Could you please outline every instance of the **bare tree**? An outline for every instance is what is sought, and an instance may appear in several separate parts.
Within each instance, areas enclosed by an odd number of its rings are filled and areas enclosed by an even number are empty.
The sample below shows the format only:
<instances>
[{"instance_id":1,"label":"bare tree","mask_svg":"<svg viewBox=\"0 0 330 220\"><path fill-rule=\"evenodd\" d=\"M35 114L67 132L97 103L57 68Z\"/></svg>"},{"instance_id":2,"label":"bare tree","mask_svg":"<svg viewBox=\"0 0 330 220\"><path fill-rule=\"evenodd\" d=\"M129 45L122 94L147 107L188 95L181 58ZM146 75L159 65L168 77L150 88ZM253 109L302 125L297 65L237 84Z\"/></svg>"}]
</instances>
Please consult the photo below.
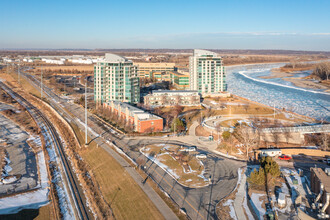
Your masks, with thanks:
<instances>
[{"instance_id":1,"label":"bare tree","mask_svg":"<svg viewBox=\"0 0 330 220\"><path fill-rule=\"evenodd\" d=\"M284 130L283 134L284 134L287 144L289 143L290 138L292 138L292 135L290 131Z\"/></svg>"},{"instance_id":2,"label":"bare tree","mask_svg":"<svg viewBox=\"0 0 330 220\"><path fill-rule=\"evenodd\" d=\"M259 129L258 129L254 127L249 127L249 126L245 124L240 124L235 130L234 134L236 138L246 149L246 156L248 160L249 158L248 154L250 149L256 146L257 146L258 140L260 137L259 133Z\"/></svg>"},{"instance_id":3,"label":"bare tree","mask_svg":"<svg viewBox=\"0 0 330 220\"><path fill-rule=\"evenodd\" d=\"M249 107L249 103L245 103L244 105L243 103L243 108L245 109L246 113Z\"/></svg>"},{"instance_id":4,"label":"bare tree","mask_svg":"<svg viewBox=\"0 0 330 220\"><path fill-rule=\"evenodd\" d=\"M280 134L278 133L279 132L273 131L271 132L273 141L276 147L277 147L277 146L279 143L280 138Z\"/></svg>"},{"instance_id":5,"label":"bare tree","mask_svg":"<svg viewBox=\"0 0 330 220\"><path fill-rule=\"evenodd\" d=\"M321 136L321 145L323 150L329 150L330 143L328 142L330 141L329 134L327 133L322 133Z\"/></svg>"}]
</instances>

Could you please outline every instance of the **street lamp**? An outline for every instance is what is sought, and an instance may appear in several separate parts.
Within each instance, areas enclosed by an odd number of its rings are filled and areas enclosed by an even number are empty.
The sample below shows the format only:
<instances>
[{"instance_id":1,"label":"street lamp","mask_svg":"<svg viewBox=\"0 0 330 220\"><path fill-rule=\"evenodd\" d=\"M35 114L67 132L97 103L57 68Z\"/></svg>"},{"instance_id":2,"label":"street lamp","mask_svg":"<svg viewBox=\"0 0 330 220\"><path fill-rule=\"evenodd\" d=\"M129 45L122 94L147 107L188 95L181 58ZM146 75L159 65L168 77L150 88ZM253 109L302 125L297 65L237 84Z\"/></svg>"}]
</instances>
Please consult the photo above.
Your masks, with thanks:
<instances>
[{"instance_id":1,"label":"street lamp","mask_svg":"<svg viewBox=\"0 0 330 220\"><path fill-rule=\"evenodd\" d=\"M87 79L85 82L85 144L86 148L88 146L87 127L88 126L87 121Z\"/></svg>"}]
</instances>

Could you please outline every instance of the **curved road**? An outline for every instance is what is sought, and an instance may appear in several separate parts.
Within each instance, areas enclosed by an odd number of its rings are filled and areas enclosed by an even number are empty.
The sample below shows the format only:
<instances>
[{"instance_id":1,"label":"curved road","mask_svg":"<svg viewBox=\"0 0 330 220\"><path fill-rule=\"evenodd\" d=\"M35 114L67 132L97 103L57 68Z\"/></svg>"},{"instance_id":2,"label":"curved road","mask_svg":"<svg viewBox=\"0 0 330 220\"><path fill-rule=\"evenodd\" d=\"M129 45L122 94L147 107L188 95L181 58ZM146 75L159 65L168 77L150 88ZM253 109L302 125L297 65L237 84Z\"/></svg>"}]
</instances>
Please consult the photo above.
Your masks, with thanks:
<instances>
[{"instance_id":1,"label":"curved road","mask_svg":"<svg viewBox=\"0 0 330 220\"><path fill-rule=\"evenodd\" d=\"M166 192L175 203L181 208L186 211L187 216L191 219L216 219L215 209L218 202L227 195L235 188L238 178L237 172L239 167L245 165L244 163L224 158L209 151L203 152L209 156L204 162L206 169L205 176L210 177L212 184L206 187L194 189L185 187L181 185L174 179L158 166L145 158L138 150L138 148L150 143L172 143L190 145L189 143L181 143L164 139L154 140L147 138L138 140L126 137L116 134L98 118L88 112L88 125L91 130L89 136L102 147L110 151L107 141L112 142L120 148L131 158L135 161L140 157L144 157L147 169L145 171L158 185L162 190ZM52 103L57 105L57 109L64 108L76 116L76 118L69 117L65 112L61 112L62 115L70 120L79 121L80 126L83 130L84 110L81 106L68 102L55 94L49 89L44 87L51 99L56 101ZM29 79L38 82L36 78L26 74Z\"/></svg>"}]
</instances>

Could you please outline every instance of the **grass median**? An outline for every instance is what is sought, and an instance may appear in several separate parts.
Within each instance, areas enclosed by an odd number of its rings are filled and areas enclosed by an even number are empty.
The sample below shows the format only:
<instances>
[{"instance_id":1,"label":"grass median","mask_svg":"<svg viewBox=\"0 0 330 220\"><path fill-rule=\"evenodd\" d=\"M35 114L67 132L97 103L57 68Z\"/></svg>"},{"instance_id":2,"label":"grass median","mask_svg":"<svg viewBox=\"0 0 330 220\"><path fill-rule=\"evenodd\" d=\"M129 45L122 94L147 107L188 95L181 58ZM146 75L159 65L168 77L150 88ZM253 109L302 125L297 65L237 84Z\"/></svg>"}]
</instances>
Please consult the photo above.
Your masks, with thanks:
<instances>
[{"instance_id":1,"label":"grass median","mask_svg":"<svg viewBox=\"0 0 330 220\"><path fill-rule=\"evenodd\" d=\"M97 146L95 142L92 141L87 148L83 149L80 154L81 156L89 166L95 177L100 187L100 189L105 199L112 209L116 219L163 219L163 217L156 207L139 186L135 182L133 179L120 164L103 149ZM72 125L82 146L84 143L84 133L76 125Z\"/></svg>"}]
</instances>

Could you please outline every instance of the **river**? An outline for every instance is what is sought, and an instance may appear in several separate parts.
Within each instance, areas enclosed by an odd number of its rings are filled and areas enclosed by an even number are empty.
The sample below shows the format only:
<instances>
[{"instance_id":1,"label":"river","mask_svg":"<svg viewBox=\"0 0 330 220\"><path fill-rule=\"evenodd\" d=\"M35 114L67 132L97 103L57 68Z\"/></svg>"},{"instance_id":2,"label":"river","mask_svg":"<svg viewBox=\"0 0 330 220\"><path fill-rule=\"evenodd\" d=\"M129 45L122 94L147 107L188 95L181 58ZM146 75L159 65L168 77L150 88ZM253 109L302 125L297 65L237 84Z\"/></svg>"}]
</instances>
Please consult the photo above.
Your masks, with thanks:
<instances>
[{"instance_id":1,"label":"river","mask_svg":"<svg viewBox=\"0 0 330 220\"><path fill-rule=\"evenodd\" d=\"M283 66L285 64L261 64L247 65L227 67L227 75L228 91L233 94L264 104L278 108L284 108L293 112L315 118L330 121L330 94L320 90L307 89L295 86L291 83L278 78L270 79L263 79L258 77L263 76L267 76L271 74L271 69ZM306 71L301 73L301 77L310 74Z\"/></svg>"}]
</instances>

